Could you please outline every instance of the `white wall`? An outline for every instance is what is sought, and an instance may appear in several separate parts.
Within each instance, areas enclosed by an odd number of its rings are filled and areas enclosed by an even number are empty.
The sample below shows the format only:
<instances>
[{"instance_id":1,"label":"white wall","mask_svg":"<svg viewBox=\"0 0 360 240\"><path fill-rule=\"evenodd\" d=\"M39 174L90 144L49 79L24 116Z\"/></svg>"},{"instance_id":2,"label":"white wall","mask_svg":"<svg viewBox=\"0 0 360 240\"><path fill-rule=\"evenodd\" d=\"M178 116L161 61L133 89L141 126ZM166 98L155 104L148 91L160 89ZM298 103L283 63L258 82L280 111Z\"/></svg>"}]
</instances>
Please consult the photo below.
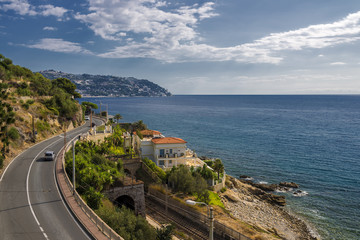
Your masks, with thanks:
<instances>
[{"instance_id":1,"label":"white wall","mask_svg":"<svg viewBox=\"0 0 360 240\"><path fill-rule=\"evenodd\" d=\"M185 155L186 148L186 144L185 143L173 144L154 144L153 142L154 150L154 157L155 157L160 155L160 149L164 149L165 150L165 154L169 154L169 156L173 154L177 154L178 157L180 157L182 153L183 154ZM172 149L172 154L170 154L170 149Z\"/></svg>"}]
</instances>

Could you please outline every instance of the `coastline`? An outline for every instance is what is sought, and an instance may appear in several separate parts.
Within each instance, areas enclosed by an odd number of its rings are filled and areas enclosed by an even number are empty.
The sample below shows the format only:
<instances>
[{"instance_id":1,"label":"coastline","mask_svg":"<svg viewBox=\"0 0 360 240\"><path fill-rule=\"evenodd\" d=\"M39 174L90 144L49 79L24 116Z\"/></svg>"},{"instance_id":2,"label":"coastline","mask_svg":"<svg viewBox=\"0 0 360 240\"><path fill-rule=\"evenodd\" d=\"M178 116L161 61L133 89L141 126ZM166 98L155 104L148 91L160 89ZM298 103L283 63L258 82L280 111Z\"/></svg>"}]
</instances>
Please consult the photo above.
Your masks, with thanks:
<instances>
[{"instance_id":1,"label":"coastline","mask_svg":"<svg viewBox=\"0 0 360 240\"><path fill-rule=\"evenodd\" d=\"M311 240L318 239L322 239L316 231L307 221L301 218L287 208L282 207L272 204L261 198L255 193L262 190L243 182L231 176L227 175L227 185L228 189L223 193L219 193L226 210L229 211L232 216L258 229L272 234L283 239L295 240L300 239L307 239Z\"/></svg>"}]
</instances>

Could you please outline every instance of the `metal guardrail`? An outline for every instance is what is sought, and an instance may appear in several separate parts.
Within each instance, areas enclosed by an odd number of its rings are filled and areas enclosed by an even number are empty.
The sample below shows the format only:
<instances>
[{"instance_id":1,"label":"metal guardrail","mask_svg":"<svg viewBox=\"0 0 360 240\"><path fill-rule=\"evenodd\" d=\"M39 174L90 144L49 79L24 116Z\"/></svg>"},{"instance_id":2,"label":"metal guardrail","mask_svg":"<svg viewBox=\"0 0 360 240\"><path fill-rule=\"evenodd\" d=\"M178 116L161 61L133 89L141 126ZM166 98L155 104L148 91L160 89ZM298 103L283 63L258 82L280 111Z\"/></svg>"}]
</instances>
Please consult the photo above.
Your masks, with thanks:
<instances>
[{"instance_id":1,"label":"metal guardrail","mask_svg":"<svg viewBox=\"0 0 360 240\"><path fill-rule=\"evenodd\" d=\"M103 234L111 240L125 240L120 236L110 227L86 204L79 194L78 194L76 190L73 195L76 201L79 205L82 210L89 218L98 228ZM62 155L61 157L62 165L65 175L65 180L67 184L70 189L73 189L73 185L68 176L65 170L65 152L67 152L71 147L71 140L67 145L65 149L62 150Z\"/></svg>"}]
</instances>

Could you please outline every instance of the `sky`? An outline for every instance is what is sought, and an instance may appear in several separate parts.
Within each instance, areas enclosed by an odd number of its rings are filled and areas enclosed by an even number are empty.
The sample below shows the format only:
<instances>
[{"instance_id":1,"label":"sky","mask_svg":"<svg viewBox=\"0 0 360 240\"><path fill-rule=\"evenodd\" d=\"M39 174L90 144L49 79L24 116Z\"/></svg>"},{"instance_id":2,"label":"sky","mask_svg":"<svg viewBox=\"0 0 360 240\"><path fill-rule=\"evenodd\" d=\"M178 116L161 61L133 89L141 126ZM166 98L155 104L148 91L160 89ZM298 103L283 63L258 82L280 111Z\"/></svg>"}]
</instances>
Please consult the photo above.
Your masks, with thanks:
<instances>
[{"instance_id":1,"label":"sky","mask_svg":"<svg viewBox=\"0 0 360 240\"><path fill-rule=\"evenodd\" d=\"M0 53L9 58L15 63L35 71L51 69L71 73L82 73L133 77L150 80L169 90L172 94L360 94L360 0L204 0L78 0L0 0Z\"/></svg>"}]
</instances>

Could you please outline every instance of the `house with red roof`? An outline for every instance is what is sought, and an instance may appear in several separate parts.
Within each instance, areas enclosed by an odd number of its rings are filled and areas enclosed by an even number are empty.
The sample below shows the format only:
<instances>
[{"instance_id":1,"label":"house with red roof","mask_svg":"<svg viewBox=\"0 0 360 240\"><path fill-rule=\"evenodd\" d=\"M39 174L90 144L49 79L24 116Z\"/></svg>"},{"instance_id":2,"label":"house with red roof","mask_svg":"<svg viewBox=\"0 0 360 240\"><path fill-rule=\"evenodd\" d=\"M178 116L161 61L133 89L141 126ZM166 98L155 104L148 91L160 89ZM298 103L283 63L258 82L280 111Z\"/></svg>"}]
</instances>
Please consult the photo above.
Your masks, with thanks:
<instances>
[{"instance_id":1,"label":"house with red roof","mask_svg":"<svg viewBox=\"0 0 360 240\"><path fill-rule=\"evenodd\" d=\"M138 136L135 144L138 148L141 157L144 158L146 157L152 160L158 166L164 168L171 168L174 166L182 165L201 166L204 164L191 150L186 147L186 141L180 138L172 137L164 137L160 132L151 130L145 130L140 133L144 136L141 140Z\"/></svg>"}]
</instances>

